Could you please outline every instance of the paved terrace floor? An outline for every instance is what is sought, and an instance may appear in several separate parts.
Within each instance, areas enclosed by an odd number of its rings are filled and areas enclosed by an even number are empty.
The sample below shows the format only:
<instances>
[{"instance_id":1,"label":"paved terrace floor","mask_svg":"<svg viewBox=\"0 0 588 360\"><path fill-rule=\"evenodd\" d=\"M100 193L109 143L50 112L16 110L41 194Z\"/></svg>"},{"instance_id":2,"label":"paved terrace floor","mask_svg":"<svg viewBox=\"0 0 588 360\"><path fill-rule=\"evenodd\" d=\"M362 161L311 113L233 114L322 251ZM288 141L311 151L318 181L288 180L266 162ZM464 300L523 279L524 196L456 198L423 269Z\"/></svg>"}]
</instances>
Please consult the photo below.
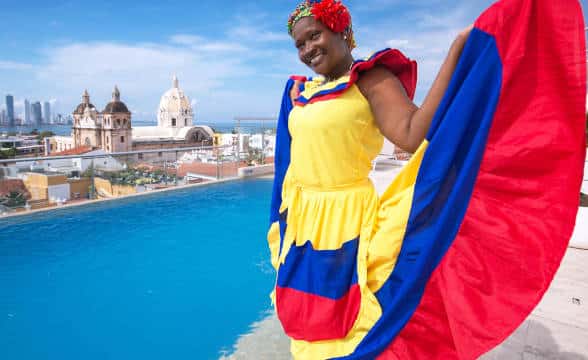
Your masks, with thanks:
<instances>
[{"instance_id":1,"label":"paved terrace floor","mask_svg":"<svg viewBox=\"0 0 588 360\"><path fill-rule=\"evenodd\" d=\"M489 353L481 357L482 360L524 360L547 359L570 360L588 360L588 251L569 247L562 264L550 288L540 303L524 323L505 342ZM272 313L267 318L253 325L251 332L238 339L233 355L220 357L222 360L237 359L273 360L290 359L289 350L289 342L276 318ZM379 163L370 176L380 194L399 171L399 167L384 163ZM582 233L574 233L577 238L588 239L588 226L578 226ZM581 212L577 223L588 224L588 212Z\"/></svg>"}]
</instances>

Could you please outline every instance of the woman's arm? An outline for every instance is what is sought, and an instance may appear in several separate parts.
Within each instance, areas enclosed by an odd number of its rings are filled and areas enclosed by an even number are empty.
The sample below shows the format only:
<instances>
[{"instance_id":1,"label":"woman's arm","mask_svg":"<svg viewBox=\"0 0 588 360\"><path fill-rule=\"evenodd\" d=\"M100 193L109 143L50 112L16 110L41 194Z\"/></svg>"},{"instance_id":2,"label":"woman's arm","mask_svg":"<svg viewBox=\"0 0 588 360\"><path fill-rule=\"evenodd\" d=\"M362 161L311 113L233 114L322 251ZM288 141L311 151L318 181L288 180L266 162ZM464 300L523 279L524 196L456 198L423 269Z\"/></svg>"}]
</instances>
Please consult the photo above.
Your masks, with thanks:
<instances>
[{"instance_id":1,"label":"woman's arm","mask_svg":"<svg viewBox=\"0 0 588 360\"><path fill-rule=\"evenodd\" d=\"M443 64L421 107L416 106L408 97L401 83L396 76L384 67L378 66L362 74L357 83L360 90L368 100L376 122L382 134L392 142L401 148L409 152L414 152L425 138L436 110L447 88L472 27L470 26L459 34L453 43Z\"/></svg>"}]
</instances>

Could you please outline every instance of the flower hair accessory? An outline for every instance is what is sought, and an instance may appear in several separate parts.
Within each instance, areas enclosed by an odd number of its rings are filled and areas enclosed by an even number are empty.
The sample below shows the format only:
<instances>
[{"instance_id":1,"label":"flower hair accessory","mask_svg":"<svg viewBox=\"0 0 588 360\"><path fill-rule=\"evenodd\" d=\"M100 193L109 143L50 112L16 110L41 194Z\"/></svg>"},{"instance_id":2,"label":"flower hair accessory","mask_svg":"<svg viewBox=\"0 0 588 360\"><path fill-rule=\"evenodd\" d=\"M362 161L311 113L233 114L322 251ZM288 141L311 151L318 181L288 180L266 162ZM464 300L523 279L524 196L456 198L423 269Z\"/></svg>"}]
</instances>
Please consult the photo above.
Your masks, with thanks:
<instances>
[{"instance_id":1,"label":"flower hair accessory","mask_svg":"<svg viewBox=\"0 0 588 360\"><path fill-rule=\"evenodd\" d=\"M305 0L297 6L290 16L287 24L288 28L288 32L291 36L295 23L304 17L312 17L319 21L332 31L336 33L344 33L351 49L356 46L353 34L350 14L346 6L339 0Z\"/></svg>"}]
</instances>

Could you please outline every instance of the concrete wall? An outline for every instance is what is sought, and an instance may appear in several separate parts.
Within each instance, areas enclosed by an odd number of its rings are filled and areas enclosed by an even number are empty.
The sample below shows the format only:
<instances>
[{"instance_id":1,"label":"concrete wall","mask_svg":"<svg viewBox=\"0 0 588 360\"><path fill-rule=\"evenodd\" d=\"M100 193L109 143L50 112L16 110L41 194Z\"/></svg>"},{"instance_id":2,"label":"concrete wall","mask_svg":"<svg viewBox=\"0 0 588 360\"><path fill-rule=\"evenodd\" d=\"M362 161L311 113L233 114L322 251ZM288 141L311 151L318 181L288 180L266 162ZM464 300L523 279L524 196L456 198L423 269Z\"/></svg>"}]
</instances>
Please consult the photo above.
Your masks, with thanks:
<instances>
[{"instance_id":1,"label":"concrete wall","mask_svg":"<svg viewBox=\"0 0 588 360\"><path fill-rule=\"evenodd\" d=\"M70 186L68 182L64 184L52 185L48 187L47 191L48 195L48 199L52 202L55 202L66 201L70 200Z\"/></svg>"},{"instance_id":2,"label":"concrete wall","mask_svg":"<svg viewBox=\"0 0 588 360\"><path fill-rule=\"evenodd\" d=\"M105 179L99 178L95 178L94 181L95 189L99 196L102 195L115 197L119 196L123 196L133 194L137 192L134 186L126 185L112 185L110 181Z\"/></svg>"},{"instance_id":3,"label":"concrete wall","mask_svg":"<svg viewBox=\"0 0 588 360\"><path fill-rule=\"evenodd\" d=\"M252 177L273 174L274 172L274 164L268 164L266 165L253 166L247 167L243 167L238 169L238 176L241 177Z\"/></svg>"},{"instance_id":4,"label":"concrete wall","mask_svg":"<svg viewBox=\"0 0 588 360\"><path fill-rule=\"evenodd\" d=\"M50 199L49 188L53 186L57 186L67 184L67 179L65 175L50 175L35 173L26 173L23 178L23 181L27 189L31 194L31 200L46 200ZM69 198L69 189L67 195Z\"/></svg>"},{"instance_id":5,"label":"concrete wall","mask_svg":"<svg viewBox=\"0 0 588 360\"><path fill-rule=\"evenodd\" d=\"M70 186L70 198L73 199L79 198L84 199L88 198L89 189L91 182L91 178L82 178L78 179L67 179Z\"/></svg>"}]
</instances>

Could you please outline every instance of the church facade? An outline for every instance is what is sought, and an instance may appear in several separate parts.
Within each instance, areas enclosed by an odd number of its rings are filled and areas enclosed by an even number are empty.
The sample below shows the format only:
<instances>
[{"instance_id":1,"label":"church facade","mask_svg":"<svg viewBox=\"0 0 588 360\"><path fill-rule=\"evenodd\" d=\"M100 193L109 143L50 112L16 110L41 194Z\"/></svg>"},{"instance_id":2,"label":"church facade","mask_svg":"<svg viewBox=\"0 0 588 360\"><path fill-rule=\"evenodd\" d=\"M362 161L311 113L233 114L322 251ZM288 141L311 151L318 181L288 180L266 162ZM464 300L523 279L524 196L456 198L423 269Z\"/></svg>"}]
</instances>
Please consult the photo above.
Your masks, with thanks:
<instances>
[{"instance_id":1,"label":"church facade","mask_svg":"<svg viewBox=\"0 0 588 360\"><path fill-rule=\"evenodd\" d=\"M101 149L109 153L162 149L193 147L213 144L214 132L209 126L193 126L193 111L190 100L180 88L178 79L174 76L172 83L172 88L165 92L161 98L157 115L157 126L141 126L132 128L132 115L125 103L121 101L120 90L115 86L111 100L101 112L91 103L89 94L86 89L82 96L82 101L73 112L74 119L71 137L56 136L51 139L49 154L54 154L75 148L82 148Z\"/></svg>"}]
</instances>

